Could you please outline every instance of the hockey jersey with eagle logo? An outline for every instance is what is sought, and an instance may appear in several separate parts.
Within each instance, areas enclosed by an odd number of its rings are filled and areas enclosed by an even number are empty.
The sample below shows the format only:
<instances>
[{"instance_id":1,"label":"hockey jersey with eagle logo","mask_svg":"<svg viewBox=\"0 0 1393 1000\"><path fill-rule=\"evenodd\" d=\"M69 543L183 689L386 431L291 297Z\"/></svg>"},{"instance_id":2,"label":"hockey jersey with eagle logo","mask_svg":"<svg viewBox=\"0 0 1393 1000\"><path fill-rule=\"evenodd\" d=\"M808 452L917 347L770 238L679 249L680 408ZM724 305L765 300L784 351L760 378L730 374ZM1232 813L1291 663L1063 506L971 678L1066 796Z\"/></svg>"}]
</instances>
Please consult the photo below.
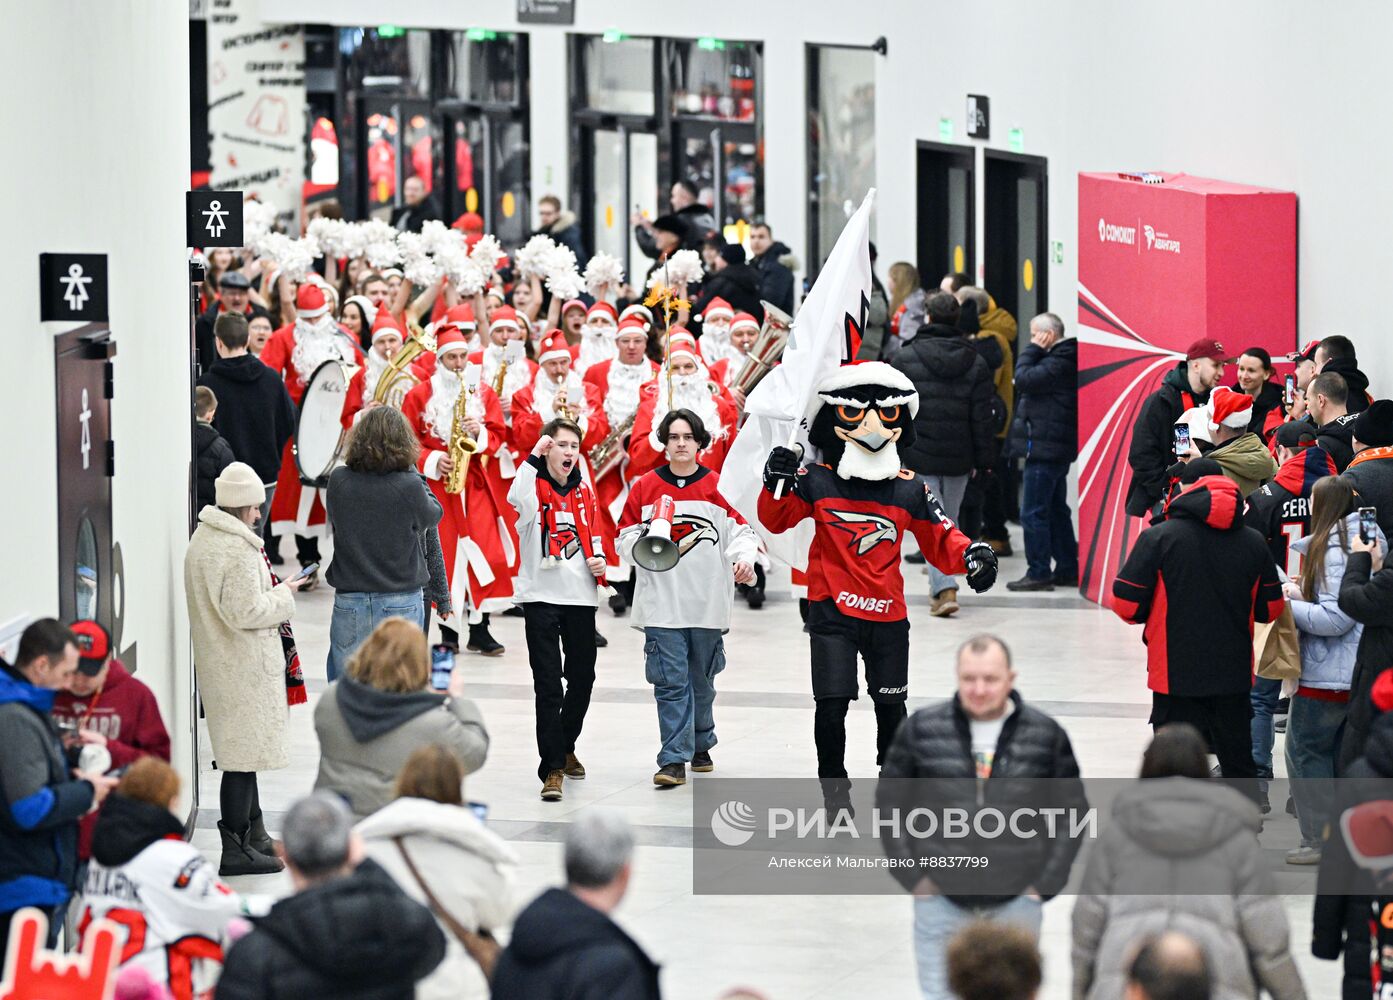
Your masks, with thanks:
<instances>
[{"instance_id":1,"label":"hockey jersey with eagle logo","mask_svg":"<svg viewBox=\"0 0 1393 1000\"><path fill-rule=\"evenodd\" d=\"M701 465L692 476L679 478L666 465L642 475L632 486L619 520L619 555L626 564L634 565L632 553L635 542L644 535L655 504L665 494L674 500L672 539L682 553L676 567L661 573L637 568L631 625L635 627L706 628L728 631L734 594L732 563L754 563L758 549L758 536L718 491L719 474Z\"/></svg>"},{"instance_id":2,"label":"hockey jersey with eagle logo","mask_svg":"<svg viewBox=\"0 0 1393 1000\"><path fill-rule=\"evenodd\" d=\"M971 542L945 513L936 497L911 472L904 471L894 480L841 479L826 465L818 464L801 469L795 489L777 500L765 489L757 498L760 522L773 533L786 533L811 516L816 526L807 560L808 600L831 600L844 615L872 621L900 621L907 617L901 568L901 547L905 531L911 531L928 561L946 574L966 573L964 554Z\"/></svg>"}]
</instances>

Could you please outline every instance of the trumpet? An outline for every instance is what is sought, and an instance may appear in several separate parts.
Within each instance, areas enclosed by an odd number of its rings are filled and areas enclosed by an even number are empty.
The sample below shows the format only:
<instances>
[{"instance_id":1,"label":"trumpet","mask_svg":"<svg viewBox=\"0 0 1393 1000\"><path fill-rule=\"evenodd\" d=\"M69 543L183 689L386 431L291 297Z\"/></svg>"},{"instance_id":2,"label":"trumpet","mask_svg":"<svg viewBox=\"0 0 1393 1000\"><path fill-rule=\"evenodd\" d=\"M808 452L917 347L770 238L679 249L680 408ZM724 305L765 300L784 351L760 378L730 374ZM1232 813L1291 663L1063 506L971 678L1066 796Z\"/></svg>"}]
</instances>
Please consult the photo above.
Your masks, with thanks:
<instances>
[{"instance_id":1,"label":"trumpet","mask_svg":"<svg viewBox=\"0 0 1393 1000\"><path fill-rule=\"evenodd\" d=\"M557 388L553 401L553 411L557 416L574 422L578 421L577 409L575 405L570 404L566 392L566 375L558 376L556 383Z\"/></svg>"},{"instance_id":2,"label":"trumpet","mask_svg":"<svg viewBox=\"0 0 1393 1000\"><path fill-rule=\"evenodd\" d=\"M477 441L467 433L464 427L468 404L476 389L478 370L467 370L460 375L463 383L454 407L450 440L448 444L448 454L453 466L445 481L445 493L456 495L462 492L470 458L478 449Z\"/></svg>"}]
</instances>

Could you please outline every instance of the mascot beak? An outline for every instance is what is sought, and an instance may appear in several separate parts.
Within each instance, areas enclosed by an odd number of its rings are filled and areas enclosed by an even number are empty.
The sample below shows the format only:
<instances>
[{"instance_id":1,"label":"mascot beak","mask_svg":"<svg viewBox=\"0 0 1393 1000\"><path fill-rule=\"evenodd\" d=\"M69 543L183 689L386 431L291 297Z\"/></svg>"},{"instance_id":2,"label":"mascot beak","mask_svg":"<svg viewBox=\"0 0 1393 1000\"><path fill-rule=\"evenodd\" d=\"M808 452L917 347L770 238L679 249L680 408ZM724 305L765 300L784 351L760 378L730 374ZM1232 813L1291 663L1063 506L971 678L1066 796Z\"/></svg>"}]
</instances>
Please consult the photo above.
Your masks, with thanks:
<instances>
[{"instance_id":1,"label":"mascot beak","mask_svg":"<svg viewBox=\"0 0 1393 1000\"><path fill-rule=\"evenodd\" d=\"M837 435L847 441L855 444L867 452L874 454L879 452L888 444L898 439L901 433L899 428L886 428L881 421L879 414L876 410L870 409L853 432L840 427L834 429Z\"/></svg>"}]
</instances>

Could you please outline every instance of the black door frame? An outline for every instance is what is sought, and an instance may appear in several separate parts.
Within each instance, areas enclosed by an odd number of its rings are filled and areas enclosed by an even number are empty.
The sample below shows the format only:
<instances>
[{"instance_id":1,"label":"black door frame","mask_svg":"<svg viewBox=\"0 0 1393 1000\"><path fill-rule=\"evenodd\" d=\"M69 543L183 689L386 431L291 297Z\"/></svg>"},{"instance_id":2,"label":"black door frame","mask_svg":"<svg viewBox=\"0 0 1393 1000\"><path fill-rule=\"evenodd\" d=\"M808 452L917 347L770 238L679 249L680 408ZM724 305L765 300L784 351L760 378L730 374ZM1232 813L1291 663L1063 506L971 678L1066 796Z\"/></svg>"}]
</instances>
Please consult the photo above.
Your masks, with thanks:
<instances>
[{"instance_id":1,"label":"black door frame","mask_svg":"<svg viewBox=\"0 0 1393 1000\"><path fill-rule=\"evenodd\" d=\"M1001 261L1011 258L1011 305L1016 301L1015 282L1021 280L1015 265L1016 201L1013 187L1009 198L992 198L989 188L993 166L1006 169L1006 174L1012 181L1031 174L1037 177L1039 194L1038 200L1039 224L1038 247L1034 270L1035 289L1040 312L1049 310L1049 276L1048 197L1049 181L1048 158L1040 156L984 148L983 179L986 216L984 220L985 249L984 264L986 270L984 280L990 293L994 272L1001 274ZM1005 231L1011 238L1004 240L1000 249L994 245L992 221L994 205L998 211L1009 204L1010 210ZM1031 318L1016 315L1019 339L1028 336L1028 323ZM993 293L999 301L1002 296Z\"/></svg>"},{"instance_id":2,"label":"black door frame","mask_svg":"<svg viewBox=\"0 0 1393 1000\"><path fill-rule=\"evenodd\" d=\"M946 206L938 213L940 206L926 198L920 187L924 154L958 161L949 165L964 167L968 171L967 200L968 221L964 245L964 273L974 276L977 261L976 220L976 195L977 167L975 146L943 143L919 139L916 144L915 184L916 188L916 266L920 272L921 281L925 287L936 287L943 274L929 273L932 250L926 246L927 231L932 227L930 212L946 220ZM952 270L951 261L948 270Z\"/></svg>"}]
</instances>

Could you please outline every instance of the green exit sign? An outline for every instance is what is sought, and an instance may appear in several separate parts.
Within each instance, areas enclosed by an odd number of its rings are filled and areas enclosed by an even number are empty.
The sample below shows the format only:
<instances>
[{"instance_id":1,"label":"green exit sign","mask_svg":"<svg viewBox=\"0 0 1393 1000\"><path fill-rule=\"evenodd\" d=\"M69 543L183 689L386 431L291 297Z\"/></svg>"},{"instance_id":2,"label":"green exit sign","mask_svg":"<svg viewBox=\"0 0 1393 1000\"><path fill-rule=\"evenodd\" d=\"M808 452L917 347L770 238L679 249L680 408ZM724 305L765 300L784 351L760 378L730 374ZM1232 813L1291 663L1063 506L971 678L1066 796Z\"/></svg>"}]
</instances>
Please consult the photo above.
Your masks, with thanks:
<instances>
[{"instance_id":1,"label":"green exit sign","mask_svg":"<svg viewBox=\"0 0 1393 1000\"><path fill-rule=\"evenodd\" d=\"M1053 264L1063 264L1064 260L1064 249L1062 241L1051 241L1050 248L1051 260Z\"/></svg>"},{"instance_id":2,"label":"green exit sign","mask_svg":"<svg viewBox=\"0 0 1393 1000\"><path fill-rule=\"evenodd\" d=\"M945 142L951 142L953 138L953 123L951 118L945 117L940 117L938 125L938 136L940 141Z\"/></svg>"},{"instance_id":3,"label":"green exit sign","mask_svg":"<svg viewBox=\"0 0 1393 1000\"><path fill-rule=\"evenodd\" d=\"M1024 152L1024 137L1023 130L1019 128L1013 128L1009 130L1009 144L1011 151L1018 153Z\"/></svg>"}]
</instances>

